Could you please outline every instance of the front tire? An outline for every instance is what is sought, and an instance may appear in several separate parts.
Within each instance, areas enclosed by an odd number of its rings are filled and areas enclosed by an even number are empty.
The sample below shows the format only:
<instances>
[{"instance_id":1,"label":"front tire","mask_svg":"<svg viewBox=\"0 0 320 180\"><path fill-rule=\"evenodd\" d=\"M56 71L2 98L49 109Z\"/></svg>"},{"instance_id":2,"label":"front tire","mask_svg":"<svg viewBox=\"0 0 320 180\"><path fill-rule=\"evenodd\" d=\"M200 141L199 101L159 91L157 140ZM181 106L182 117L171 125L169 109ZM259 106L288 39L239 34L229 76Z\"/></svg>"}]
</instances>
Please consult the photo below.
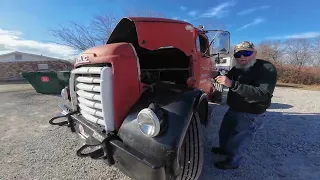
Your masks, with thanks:
<instances>
[{"instance_id":1,"label":"front tire","mask_svg":"<svg viewBox=\"0 0 320 180\"><path fill-rule=\"evenodd\" d=\"M203 165L203 156L204 150L203 141L202 126L201 126L199 114L197 112L193 114L193 115L189 126L185 136L184 141L179 149L179 156L180 172L178 176L175 180L197 180L201 174Z\"/></svg>"}]
</instances>

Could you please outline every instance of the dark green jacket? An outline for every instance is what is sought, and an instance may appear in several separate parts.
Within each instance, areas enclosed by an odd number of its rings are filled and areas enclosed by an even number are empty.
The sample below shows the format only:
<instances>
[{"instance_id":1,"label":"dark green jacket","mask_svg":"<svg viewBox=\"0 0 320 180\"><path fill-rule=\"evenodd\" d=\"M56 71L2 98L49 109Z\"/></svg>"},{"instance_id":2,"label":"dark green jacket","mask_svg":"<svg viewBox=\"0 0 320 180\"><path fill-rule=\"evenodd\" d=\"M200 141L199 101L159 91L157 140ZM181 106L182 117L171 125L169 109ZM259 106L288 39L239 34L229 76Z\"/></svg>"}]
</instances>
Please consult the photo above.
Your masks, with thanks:
<instances>
[{"instance_id":1,"label":"dark green jacket","mask_svg":"<svg viewBox=\"0 0 320 180\"><path fill-rule=\"evenodd\" d=\"M277 80L277 70L273 64L265 60L257 59L257 62L249 69L245 71L234 67L230 70L226 76L233 81L232 86L229 90L227 100L228 106L236 111L258 114L265 112L267 108L269 108Z\"/></svg>"}]
</instances>

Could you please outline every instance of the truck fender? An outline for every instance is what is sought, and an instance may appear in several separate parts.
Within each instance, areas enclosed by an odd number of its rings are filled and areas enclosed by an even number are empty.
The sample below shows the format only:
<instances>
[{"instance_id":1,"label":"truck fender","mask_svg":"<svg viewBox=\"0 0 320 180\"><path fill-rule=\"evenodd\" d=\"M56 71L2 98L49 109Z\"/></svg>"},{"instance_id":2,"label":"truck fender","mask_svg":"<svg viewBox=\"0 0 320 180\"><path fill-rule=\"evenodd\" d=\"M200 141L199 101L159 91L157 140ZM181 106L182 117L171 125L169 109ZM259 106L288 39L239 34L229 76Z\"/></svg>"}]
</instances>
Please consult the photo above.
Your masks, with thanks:
<instances>
[{"instance_id":1,"label":"truck fender","mask_svg":"<svg viewBox=\"0 0 320 180\"><path fill-rule=\"evenodd\" d=\"M207 94L203 93L198 100L196 104L197 105L197 109L196 109L199 114L201 124L205 126L206 128L209 118L208 113L209 109L208 111L209 106L208 103L208 98Z\"/></svg>"},{"instance_id":2,"label":"truck fender","mask_svg":"<svg viewBox=\"0 0 320 180\"><path fill-rule=\"evenodd\" d=\"M172 177L177 175L178 168L176 163L178 150L182 143L194 112L199 109L207 108L206 97L202 91L198 89L190 89L180 88L179 86L171 84L162 84L154 86L151 90L144 92L139 100L129 112L126 117L118 132L118 136L120 137L124 144L142 153L149 158L151 158L158 162L154 167L166 167L166 174ZM152 103L156 104L160 107L167 111L167 115L164 120L165 124L161 127L160 134L154 137L146 137L140 130L136 119L138 114L143 108L147 108ZM207 117L204 110L198 116ZM207 120L201 121L205 124Z\"/></svg>"}]
</instances>

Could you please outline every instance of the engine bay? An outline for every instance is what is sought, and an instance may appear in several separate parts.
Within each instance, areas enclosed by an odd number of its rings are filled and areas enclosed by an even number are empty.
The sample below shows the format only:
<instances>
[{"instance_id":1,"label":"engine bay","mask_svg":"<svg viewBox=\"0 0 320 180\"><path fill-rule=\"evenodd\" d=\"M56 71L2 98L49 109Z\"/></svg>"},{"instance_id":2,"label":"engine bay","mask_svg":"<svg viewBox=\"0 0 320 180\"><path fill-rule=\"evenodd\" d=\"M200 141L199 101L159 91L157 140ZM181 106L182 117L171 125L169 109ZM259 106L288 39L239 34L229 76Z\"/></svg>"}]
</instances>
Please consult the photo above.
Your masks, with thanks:
<instances>
[{"instance_id":1,"label":"engine bay","mask_svg":"<svg viewBox=\"0 0 320 180\"><path fill-rule=\"evenodd\" d=\"M172 82L178 84L186 84L187 77L190 77L191 69L191 62L189 57L185 55L182 51L176 48L172 47L164 47L166 48L161 48L153 51L149 51L139 52L138 55L140 65L141 77L142 82L150 85L158 81L167 81Z\"/></svg>"}]
</instances>

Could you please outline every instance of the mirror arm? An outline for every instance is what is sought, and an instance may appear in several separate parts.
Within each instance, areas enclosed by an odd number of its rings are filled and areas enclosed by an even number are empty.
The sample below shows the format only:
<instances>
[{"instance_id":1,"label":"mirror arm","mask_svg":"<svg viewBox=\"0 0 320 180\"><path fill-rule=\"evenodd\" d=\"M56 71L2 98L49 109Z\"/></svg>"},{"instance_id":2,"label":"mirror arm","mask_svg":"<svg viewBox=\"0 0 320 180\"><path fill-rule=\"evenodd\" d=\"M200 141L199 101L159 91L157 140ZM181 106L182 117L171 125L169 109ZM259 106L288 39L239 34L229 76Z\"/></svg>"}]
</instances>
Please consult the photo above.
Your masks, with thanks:
<instances>
[{"instance_id":1,"label":"mirror arm","mask_svg":"<svg viewBox=\"0 0 320 180\"><path fill-rule=\"evenodd\" d=\"M209 55L203 54L202 58L203 57L212 57L218 55L219 58L220 53L213 53L215 54L211 54Z\"/></svg>"}]
</instances>

